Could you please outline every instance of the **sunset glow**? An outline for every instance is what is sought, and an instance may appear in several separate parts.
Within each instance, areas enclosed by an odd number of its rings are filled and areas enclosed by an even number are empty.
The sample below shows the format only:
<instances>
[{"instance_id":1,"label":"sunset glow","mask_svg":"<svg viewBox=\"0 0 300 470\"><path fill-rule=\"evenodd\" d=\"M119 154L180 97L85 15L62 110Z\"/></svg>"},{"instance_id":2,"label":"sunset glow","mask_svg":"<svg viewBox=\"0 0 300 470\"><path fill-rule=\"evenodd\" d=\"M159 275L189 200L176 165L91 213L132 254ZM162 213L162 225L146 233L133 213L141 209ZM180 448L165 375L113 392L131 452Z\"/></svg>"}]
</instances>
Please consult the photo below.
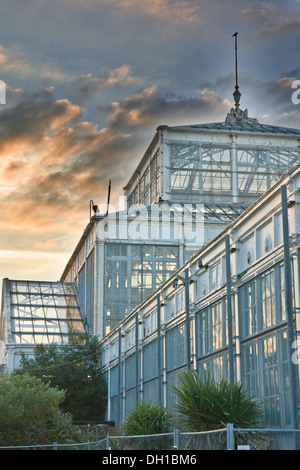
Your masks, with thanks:
<instances>
[{"instance_id":1,"label":"sunset glow","mask_svg":"<svg viewBox=\"0 0 300 470\"><path fill-rule=\"evenodd\" d=\"M298 53L299 39L299 13L297 0L263 2L252 0L247 2L195 0L51 0L11 1L0 4L0 79L6 83L6 104L0 104L0 273L2 277L57 280L73 250L89 219L89 203L92 198L98 205L106 203L108 183L112 179L111 203L117 206L123 187L143 155L159 125L197 124L224 120L233 103L234 79L233 32L239 31L239 59L241 106L261 122L295 128L299 127L299 107L291 102L293 81L300 78Z\"/></svg>"}]
</instances>

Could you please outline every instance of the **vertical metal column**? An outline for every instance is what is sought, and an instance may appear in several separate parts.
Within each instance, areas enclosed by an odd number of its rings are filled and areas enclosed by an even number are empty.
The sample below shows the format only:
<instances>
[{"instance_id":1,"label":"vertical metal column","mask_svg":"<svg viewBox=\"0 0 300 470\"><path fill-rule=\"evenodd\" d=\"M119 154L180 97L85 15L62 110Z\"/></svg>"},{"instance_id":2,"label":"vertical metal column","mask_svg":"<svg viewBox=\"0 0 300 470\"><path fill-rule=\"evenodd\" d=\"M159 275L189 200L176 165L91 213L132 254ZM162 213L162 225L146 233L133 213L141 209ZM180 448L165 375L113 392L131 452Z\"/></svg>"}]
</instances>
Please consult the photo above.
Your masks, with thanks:
<instances>
[{"instance_id":1,"label":"vertical metal column","mask_svg":"<svg viewBox=\"0 0 300 470\"><path fill-rule=\"evenodd\" d=\"M300 306L300 247L298 247L297 250L297 271L298 285L299 301L298 306L298 310L296 310L296 312L299 311L298 316L296 316L296 320L295 327L296 332L295 332L297 339L299 338L299 334L300 326L299 328Z\"/></svg>"},{"instance_id":2,"label":"vertical metal column","mask_svg":"<svg viewBox=\"0 0 300 470\"><path fill-rule=\"evenodd\" d=\"M231 276L230 253L230 236L226 234L225 238L226 260L226 272L227 294L227 305L228 327L228 343L229 365L229 379L230 383L234 383L234 374L233 341L233 335L232 314L231 291Z\"/></svg>"},{"instance_id":3,"label":"vertical metal column","mask_svg":"<svg viewBox=\"0 0 300 470\"><path fill-rule=\"evenodd\" d=\"M230 423L228 423L227 426L227 450L234 450L234 425Z\"/></svg>"},{"instance_id":4,"label":"vertical metal column","mask_svg":"<svg viewBox=\"0 0 300 470\"><path fill-rule=\"evenodd\" d=\"M190 341L191 343L190 336L190 307L189 288L189 268L185 269L185 298L186 320L186 352L187 368L191 370L191 348Z\"/></svg>"},{"instance_id":5,"label":"vertical metal column","mask_svg":"<svg viewBox=\"0 0 300 470\"><path fill-rule=\"evenodd\" d=\"M122 390L121 381L122 373L121 375L122 359L122 334L121 327L119 327L118 336L118 424L120 424L122 420L121 421L122 401Z\"/></svg>"},{"instance_id":6,"label":"vertical metal column","mask_svg":"<svg viewBox=\"0 0 300 470\"><path fill-rule=\"evenodd\" d=\"M294 429L298 429L299 427L298 393L297 378L297 366L292 362L293 343L295 339L294 317L293 312L293 301L291 263L289 240L288 206L287 201L287 190L284 184L281 188L282 216L283 237L284 257L284 267L285 289L285 305L287 320L288 362L289 368L291 392L291 413L292 425Z\"/></svg>"},{"instance_id":7,"label":"vertical metal column","mask_svg":"<svg viewBox=\"0 0 300 470\"><path fill-rule=\"evenodd\" d=\"M138 312L137 310L135 317L135 352L136 358L135 358L136 378L136 402L140 401L139 400L139 327L138 316Z\"/></svg>"},{"instance_id":8,"label":"vertical metal column","mask_svg":"<svg viewBox=\"0 0 300 470\"><path fill-rule=\"evenodd\" d=\"M237 157L237 151L236 136L232 134L231 139L230 155L231 159L231 166L232 174L231 172L232 184L232 192L233 202L236 203L238 202L238 178Z\"/></svg>"},{"instance_id":9,"label":"vertical metal column","mask_svg":"<svg viewBox=\"0 0 300 470\"><path fill-rule=\"evenodd\" d=\"M161 304L160 295L158 292L157 297L157 340L158 368L158 372L157 370L158 376L158 404L162 406L162 378L161 371L162 373L161 354Z\"/></svg>"}]
</instances>

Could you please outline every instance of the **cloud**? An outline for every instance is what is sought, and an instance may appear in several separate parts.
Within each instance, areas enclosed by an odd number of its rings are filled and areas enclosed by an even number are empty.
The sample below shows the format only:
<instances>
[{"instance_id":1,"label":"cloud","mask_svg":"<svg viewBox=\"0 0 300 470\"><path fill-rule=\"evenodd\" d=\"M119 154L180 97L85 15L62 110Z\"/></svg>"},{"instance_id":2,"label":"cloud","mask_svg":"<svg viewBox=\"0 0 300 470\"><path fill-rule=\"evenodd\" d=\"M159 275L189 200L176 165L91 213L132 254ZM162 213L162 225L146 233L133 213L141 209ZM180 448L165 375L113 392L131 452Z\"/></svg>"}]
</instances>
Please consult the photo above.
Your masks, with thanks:
<instances>
[{"instance_id":1,"label":"cloud","mask_svg":"<svg viewBox=\"0 0 300 470\"><path fill-rule=\"evenodd\" d=\"M274 22L264 30L264 35L268 37L281 36L296 33L299 38L300 23L300 19L299 17L297 18L283 18L279 21Z\"/></svg>"},{"instance_id":2,"label":"cloud","mask_svg":"<svg viewBox=\"0 0 300 470\"><path fill-rule=\"evenodd\" d=\"M109 123L111 128L116 128L128 131L141 128L155 128L166 121L171 125L186 123L197 123L209 120L221 119L226 115L230 108L230 104L228 100L211 90L207 89L199 90L197 95L190 98L171 95L162 95L155 85L145 89L140 93L127 98L122 101L113 103L108 107L109 113Z\"/></svg>"},{"instance_id":3,"label":"cloud","mask_svg":"<svg viewBox=\"0 0 300 470\"><path fill-rule=\"evenodd\" d=\"M70 3L78 7L88 9L108 5L109 7L113 7L116 12L131 14L135 16L143 16L157 19L161 21L167 21L177 25L182 24L198 24L201 20L200 9L200 5L195 4L193 0L121 0L65 0L66 3Z\"/></svg>"},{"instance_id":4,"label":"cloud","mask_svg":"<svg viewBox=\"0 0 300 470\"><path fill-rule=\"evenodd\" d=\"M43 251L46 250L46 251L50 250L50 251L56 248L57 247L57 243L56 240L47 240L44 242L39 242L34 245L34 249Z\"/></svg>"},{"instance_id":5,"label":"cloud","mask_svg":"<svg viewBox=\"0 0 300 470\"><path fill-rule=\"evenodd\" d=\"M129 64L124 64L110 71L103 70L103 77L98 77L90 73L81 75L70 83L70 95L78 104L94 98L95 94L100 91L105 91L109 88L135 86L141 87L145 82L145 78L134 76L133 69Z\"/></svg>"},{"instance_id":6,"label":"cloud","mask_svg":"<svg viewBox=\"0 0 300 470\"><path fill-rule=\"evenodd\" d=\"M135 143L135 137L111 128L99 128L94 123L82 120L84 113L82 109L67 99L57 99L53 89L32 94L26 93L21 94L13 105L3 108L0 114L0 151L1 155L0 166L1 179L6 182L0 188L0 230L7 231L18 227L19 232L27 235L31 233L49 234L74 232L80 225L81 214L88 214L89 199L106 198L108 179L113 178L114 193L119 192L130 165L127 158ZM38 247L35 242L34 249Z\"/></svg>"},{"instance_id":7,"label":"cloud","mask_svg":"<svg viewBox=\"0 0 300 470\"><path fill-rule=\"evenodd\" d=\"M23 93L17 101L12 105L5 106L0 113L0 152L8 151L12 152L21 148L23 149L27 146L44 144L48 133L68 123L74 122L82 117L82 112L79 106L71 103L68 99L55 99L53 89L44 89L36 93Z\"/></svg>"},{"instance_id":8,"label":"cloud","mask_svg":"<svg viewBox=\"0 0 300 470\"><path fill-rule=\"evenodd\" d=\"M293 17L289 17L286 15L286 11L281 12L278 8L269 4L264 4L264 9L258 9L250 8L240 11L237 16L241 21L246 22L253 28L253 32L257 35L259 31L259 37L263 36L266 39L271 39L273 40L277 37L281 37L296 33L299 38L300 22L300 18L293 15Z\"/></svg>"},{"instance_id":9,"label":"cloud","mask_svg":"<svg viewBox=\"0 0 300 470\"><path fill-rule=\"evenodd\" d=\"M134 84L140 85L144 80L138 77L133 76L132 69L133 68L129 65L125 64L109 72L107 78L104 78L100 80L101 84L104 86L113 86L120 83L123 85Z\"/></svg>"},{"instance_id":10,"label":"cloud","mask_svg":"<svg viewBox=\"0 0 300 470\"><path fill-rule=\"evenodd\" d=\"M256 84L252 93L252 104L262 115L267 114L269 115L269 123L271 124L290 127L298 127L299 119L299 111L292 102L292 96L293 90L291 86L296 77L291 76L285 76L277 80L263 82L262 80Z\"/></svg>"},{"instance_id":11,"label":"cloud","mask_svg":"<svg viewBox=\"0 0 300 470\"><path fill-rule=\"evenodd\" d=\"M249 8L248 9L242 10L238 15L241 20L246 20L252 24L257 25L257 24L261 25L266 23L269 19L269 16L266 10L261 9L257 9Z\"/></svg>"},{"instance_id":12,"label":"cloud","mask_svg":"<svg viewBox=\"0 0 300 470\"><path fill-rule=\"evenodd\" d=\"M191 1L186 0L146 0L142 1L136 0L113 0L119 7L125 10L162 20L178 24L189 24L201 22L200 10L200 6Z\"/></svg>"},{"instance_id":13,"label":"cloud","mask_svg":"<svg viewBox=\"0 0 300 470\"><path fill-rule=\"evenodd\" d=\"M15 77L17 76L23 79L29 79L39 77L39 79L51 79L51 81L64 81L69 76L57 68L53 63L49 63L49 61L38 62L28 56L20 45L14 45L6 47L0 44L0 56L1 74L3 78L6 76Z\"/></svg>"},{"instance_id":14,"label":"cloud","mask_svg":"<svg viewBox=\"0 0 300 470\"><path fill-rule=\"evenodd\" d=\"M262 117L261 122L269 124L281 126L291 128L295 128L295 122L300 122L300 113L295 108L295 110L288 112L284 112L275 117L273 115L272 117L268 116L266 118Z\"/></svg>"}]
</instances>

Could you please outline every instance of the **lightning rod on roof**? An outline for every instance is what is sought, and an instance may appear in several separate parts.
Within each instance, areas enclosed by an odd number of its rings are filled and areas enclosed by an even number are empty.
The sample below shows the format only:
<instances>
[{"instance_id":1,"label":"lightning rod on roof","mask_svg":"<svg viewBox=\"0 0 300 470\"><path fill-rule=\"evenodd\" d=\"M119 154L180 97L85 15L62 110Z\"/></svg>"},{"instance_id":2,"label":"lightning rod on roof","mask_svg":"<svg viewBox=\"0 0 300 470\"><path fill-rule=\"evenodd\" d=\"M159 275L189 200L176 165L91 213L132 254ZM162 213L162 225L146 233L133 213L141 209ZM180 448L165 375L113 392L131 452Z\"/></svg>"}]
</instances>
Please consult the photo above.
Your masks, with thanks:
<instances>
[{"instance_id":1,"label":"lightning rod on roof","mask_svg":"<svg viewBox=\"0 0 300 470\"><path fill-rule=\"evenodd\" d=\"M233 94L235 102L235 109L237 110L239 107L239 105L241 94L239 91L238 80L238 73L237 54L237 40L238 32L234 33L231 37L235 37L235 69L236 81L235 90Z\"/></svg>"},{"instance_id":2,"label":"lightning rod on roof","mask_svg":"<svg viewBox=\"0 0 300 470\"><path fill-rule=\"evenodd\" d=\"M109 211L110 198L111 188L111 178L109 181L108 194L107 203L107 207L106 216L108 215Z\"/></svg>"}]
</instances>

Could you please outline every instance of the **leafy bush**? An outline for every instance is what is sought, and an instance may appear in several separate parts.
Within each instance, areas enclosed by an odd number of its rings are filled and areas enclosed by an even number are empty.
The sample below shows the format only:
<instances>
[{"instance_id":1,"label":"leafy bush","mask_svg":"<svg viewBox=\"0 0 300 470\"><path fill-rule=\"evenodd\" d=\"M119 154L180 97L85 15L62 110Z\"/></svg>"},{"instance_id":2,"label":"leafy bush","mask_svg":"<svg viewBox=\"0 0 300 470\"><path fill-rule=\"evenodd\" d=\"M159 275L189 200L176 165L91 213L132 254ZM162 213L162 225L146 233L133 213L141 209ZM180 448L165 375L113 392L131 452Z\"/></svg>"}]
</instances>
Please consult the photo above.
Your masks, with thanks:
<instances>
[{"instance_id":1,"label":"leafy bush","mask_svg":"<svg viewBox=\"0 0 300 470\"><path fill-rule=\"evenodd\" d=\"M123 424L122 429L123 433L127 436L138 436L142 435L147 436L157 434L167 433L171 417L171 415L167 412L165 408L157 404L153 406L151 402L140 401L136 404L136 408L131 411ZM152 450L166 448L165 439L161 437L146 437L138 440L131 440L130 444L131 448L136 448Z\"/></svg>"},{"instance_id":2,"label":"leafy bush","mask_svg":"<svg viewBox=\"0 0 300 470\"><path fill-rule=\"evenodd\" d=\"M80 442L80 431L72 425L71 415L62 413L59 406L64 398L64 392L45 384L38 378L27 375L4 375L0 377L0 446L18 446L41 445L53 444L53 442L65 443L76 442Z\"/></svg>"},{"instance_id":3,"label":"leafy bush","mask_svg":"<svg viewBox=\"0 0 300 470\"><path fill-rule=\"evenodd\" d=\"M164 433L167 432L170 417L165 408L159 405L152 405L151 402L140 401L136 404L136 408L132 410L127 418L124 422L123 426L123 430L126 435L143 435Z\"/></svg>"}]
</instances>

